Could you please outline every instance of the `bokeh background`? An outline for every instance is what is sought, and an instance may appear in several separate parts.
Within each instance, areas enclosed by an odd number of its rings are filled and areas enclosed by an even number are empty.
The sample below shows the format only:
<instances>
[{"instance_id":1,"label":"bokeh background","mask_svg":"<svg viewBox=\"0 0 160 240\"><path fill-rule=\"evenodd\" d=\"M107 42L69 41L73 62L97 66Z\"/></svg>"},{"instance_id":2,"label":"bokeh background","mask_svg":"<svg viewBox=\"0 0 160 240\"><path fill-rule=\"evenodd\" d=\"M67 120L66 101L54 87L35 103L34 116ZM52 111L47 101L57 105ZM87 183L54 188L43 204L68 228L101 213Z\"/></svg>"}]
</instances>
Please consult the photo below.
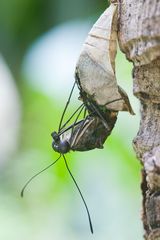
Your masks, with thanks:
<instances>
[{"instance_id":1,"label":"bokeh background","mask_svg":"<svg viewBox=\"0 0 160 240\"><path fill-rule=\"evenodd\" d=\"M5 240L73 240L91 239L102 240L129 240L142 239L142 228L140 220L141 199L140 186L140 167L132 148L132 140L138 131L139 119L139 103L132 94L132 81L131 76L132 64L127 61L122 53L118 52L116 60L116 68L118 83L125 89L129 96L135 112L137 116L132 116L127 113L119 113L118 120L112 134L106 142L103 150L96 150L81 153L75 152L66 155L70 167L84 195L89 207L94 227L94 235L90 234L87 216L81 200L66 169L62 159L53 167L34 180L26 190L24 199L20 198L20 192L27 179L56 159L58 154L52 152L50 133L57 128L68 95L74 80L74 68L83 42L90 28L109 3L103 0L61 0L57 1L53 0L11 0L0 0L0 7L0 129L0 239ZM69 114L78 106L76 100L79 93L75 92L70 105Z\"/></svg>"}]
</instances>

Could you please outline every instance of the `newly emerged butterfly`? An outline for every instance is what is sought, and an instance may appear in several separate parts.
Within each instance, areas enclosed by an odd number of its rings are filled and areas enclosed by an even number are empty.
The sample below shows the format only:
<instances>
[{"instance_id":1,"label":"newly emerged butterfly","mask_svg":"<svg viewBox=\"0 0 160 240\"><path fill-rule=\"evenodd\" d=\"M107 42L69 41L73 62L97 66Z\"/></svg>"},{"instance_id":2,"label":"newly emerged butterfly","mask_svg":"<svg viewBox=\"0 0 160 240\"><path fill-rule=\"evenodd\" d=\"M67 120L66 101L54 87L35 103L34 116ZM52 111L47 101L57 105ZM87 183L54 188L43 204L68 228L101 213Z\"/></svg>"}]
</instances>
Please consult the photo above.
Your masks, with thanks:
<instances>
[{"instance_id":1,"label":"newly emerged butterfly","mask_svg":"<svg viewBox=\"0 0 160 240\"><path fill-rule=\"evenodd\" d=\"M63 121L64 116L71 98L71 97L76 81L72 89L68 100L64 110L60 121L58 133L54 131L51 135L53 139L52 146L54 150L62 155L64 159L67 168L80 194L86 208L88 216L90 227L91 232L93 233L93 229L90 214L86 203L77 183L70 170L66 161L65 154L72 150L73 151L86 151L97 148L103 148L103 145L106 139L110 134L112 130L117 119L118 112L116 111L107 110L106 108L100 108L96 103L89 99L87 97L83 91L77 83L80 90L80 97L83 102L80 106L72 115L63 126L61 126ZM77 116L73 124L68 127L66 127L67 124L77 112ZM82 120L78 120L80 115L84 109L84 116Z\"/></svg>"},{"instance_id":2,"label":"newly emerged butterfly","mask_svg":"<svg viewBox=\"0 0 160 240\"><path fill-rule=\"evenodd\" d=\"M95 112L92 114L87 115L83 120L79 121L73 125L72 124L69 128L71 129L66 129L63 131L58 133L54 132L51 134L53 138L52 146L55 151L64 154L68 153L70 151L88 151L97 148L103 148L103 145L105 141L110 134L114 126L117 119L117 116L118 112L114 112L109 110L108 111L106 110L103 114L103 116L101 112L101 117L98 116Z\"/></svg>"}]
</instances>

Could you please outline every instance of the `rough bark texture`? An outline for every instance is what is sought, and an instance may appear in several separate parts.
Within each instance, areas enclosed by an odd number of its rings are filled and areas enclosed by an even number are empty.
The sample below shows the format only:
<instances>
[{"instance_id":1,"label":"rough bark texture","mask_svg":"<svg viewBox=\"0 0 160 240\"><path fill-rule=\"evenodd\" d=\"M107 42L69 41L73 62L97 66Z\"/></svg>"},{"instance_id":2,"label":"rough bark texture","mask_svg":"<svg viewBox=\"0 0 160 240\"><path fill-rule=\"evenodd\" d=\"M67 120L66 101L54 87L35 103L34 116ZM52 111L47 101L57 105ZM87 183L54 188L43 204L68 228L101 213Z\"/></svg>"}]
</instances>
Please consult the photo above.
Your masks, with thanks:
<instances>
[{"instance_id":1,"label":"rough bark texture","mask_svg":"<svg viewBox=\"0 0 160 240\"><path fill-rule=\"evenodd\" d=\"M158 0L120 0L118 3L119 27L119 42L121 50L125 53L128 60L133 62L133 76L134 86L133 90L135 95L141 102L141 118L140 127L136 137L132 142L138 158L141 162L143 167L142 172L142 182L141 186L143 199L142 205L143 209L142 214L142 219L145 232L144 236L146 240L160 240L160 1Z\"/></svg>"}]
</instances>

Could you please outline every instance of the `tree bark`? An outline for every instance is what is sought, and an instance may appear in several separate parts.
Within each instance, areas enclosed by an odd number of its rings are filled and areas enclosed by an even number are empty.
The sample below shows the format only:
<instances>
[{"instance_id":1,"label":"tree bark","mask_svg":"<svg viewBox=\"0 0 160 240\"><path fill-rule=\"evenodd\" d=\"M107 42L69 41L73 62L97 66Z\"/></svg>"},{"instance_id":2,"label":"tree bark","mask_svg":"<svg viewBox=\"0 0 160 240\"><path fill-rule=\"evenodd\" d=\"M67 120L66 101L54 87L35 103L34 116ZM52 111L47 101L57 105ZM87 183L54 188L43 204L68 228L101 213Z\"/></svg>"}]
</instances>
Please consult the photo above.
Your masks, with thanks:
<instances>
[{"instance_id":1,"label":"tree bark","mask_svg":"<svg viewBox=\"0 0 160 240\"><path fill-rule=\"evenodd\" d=\"M160 1L158 0L119 0L118 5L119 24L118 35L118 39L121 50L124 52L128 60L133 62L133 91L135 96L140 100L141 108L141 120L139 130L133 142L133 146L135 150L137 157L140 161L143 167L142 172L142 182L141 186L143 199L142 204L143 209L142 212L142 219L145 233L143 237L147 240L160 240Z\"/></svg>"}]
</instances>

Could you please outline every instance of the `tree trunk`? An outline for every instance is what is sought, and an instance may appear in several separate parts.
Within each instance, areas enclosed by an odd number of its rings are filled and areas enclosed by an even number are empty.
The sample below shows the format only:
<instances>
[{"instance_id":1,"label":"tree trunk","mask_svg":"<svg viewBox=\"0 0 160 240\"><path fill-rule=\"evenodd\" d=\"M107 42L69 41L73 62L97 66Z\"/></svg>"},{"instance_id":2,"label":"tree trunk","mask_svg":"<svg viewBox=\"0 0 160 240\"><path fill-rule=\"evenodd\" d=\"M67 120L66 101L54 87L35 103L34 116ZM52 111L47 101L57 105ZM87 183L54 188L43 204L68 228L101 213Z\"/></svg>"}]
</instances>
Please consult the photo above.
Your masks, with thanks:
<instances>
[{"instance_id":1,"label":"tree trunk","mask_svg":"<svg viewBox=\"0 0 160 240\"><path fill-rule=\"evenodd\" d=\"M160 240L160 1L158 0L119 0L118 5L119 28L118 37L120 48L125 54L128 60L133 62L133 80L134 84L133 88L134 94L140 101L141 105L141 118L140 127L137 135L133 141L133 145L138 158L141 162L143 167L142 172L142 182L141 186L143 199L143 204L142 219L145 233L144 236L146 240Z\"/></svg>"}]
</instances>

